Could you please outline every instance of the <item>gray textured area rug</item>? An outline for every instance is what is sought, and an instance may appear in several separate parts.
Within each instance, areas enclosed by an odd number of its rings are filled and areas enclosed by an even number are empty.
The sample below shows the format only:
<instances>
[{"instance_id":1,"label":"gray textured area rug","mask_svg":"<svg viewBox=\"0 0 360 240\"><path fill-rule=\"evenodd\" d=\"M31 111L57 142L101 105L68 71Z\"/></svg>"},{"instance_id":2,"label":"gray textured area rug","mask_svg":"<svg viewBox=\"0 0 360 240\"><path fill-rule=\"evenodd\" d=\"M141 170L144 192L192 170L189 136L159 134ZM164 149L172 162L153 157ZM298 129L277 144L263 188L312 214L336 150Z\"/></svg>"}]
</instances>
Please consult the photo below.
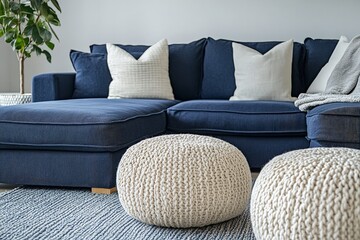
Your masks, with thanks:
<instances>
[{"instance_id":1,"label":"gray textured area rug","mask_svg":"<svg viewBox=\"0 0 360 240\"><path fill-rule=\"evenodd\" d=\"M124 239L128 240L137 239L210 239L255 239L251 227L249 209L244 212L242 216L223 223L200 228L181 229L165 228L148 225L135 220L128 216L121 206L117 194L105 195L98 195L83 189L65 189L20 187L11 191L0 194L0 240L25 239L99 239L103 240L108 239Z\"/></svg>"}]
</instances>

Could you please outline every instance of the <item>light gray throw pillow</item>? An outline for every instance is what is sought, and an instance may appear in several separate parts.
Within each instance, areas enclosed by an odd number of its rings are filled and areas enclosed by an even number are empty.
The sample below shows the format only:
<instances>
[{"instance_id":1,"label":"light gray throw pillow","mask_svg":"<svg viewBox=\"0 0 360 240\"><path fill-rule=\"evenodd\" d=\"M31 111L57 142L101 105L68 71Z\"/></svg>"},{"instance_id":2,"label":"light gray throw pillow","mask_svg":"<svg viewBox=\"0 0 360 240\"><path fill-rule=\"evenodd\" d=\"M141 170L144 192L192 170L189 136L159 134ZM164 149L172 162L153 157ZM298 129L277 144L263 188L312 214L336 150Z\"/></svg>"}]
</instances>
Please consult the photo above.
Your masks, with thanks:
<instances>
[{"instance_id":1,"label":"light gray throw pillow","mask_svg":"<svg viewBox=\"0 0 360 240\"><path fill-rule=\"evenodd\" d=\"M238 43L232 43L235 70L236 90L230 100L269 100L292 101L296 99L291 97L291 79L292 67L293 45L293 40L290 40L277 45L266 53L262 54L255 50Z\"/></svg>"}]
</instances>

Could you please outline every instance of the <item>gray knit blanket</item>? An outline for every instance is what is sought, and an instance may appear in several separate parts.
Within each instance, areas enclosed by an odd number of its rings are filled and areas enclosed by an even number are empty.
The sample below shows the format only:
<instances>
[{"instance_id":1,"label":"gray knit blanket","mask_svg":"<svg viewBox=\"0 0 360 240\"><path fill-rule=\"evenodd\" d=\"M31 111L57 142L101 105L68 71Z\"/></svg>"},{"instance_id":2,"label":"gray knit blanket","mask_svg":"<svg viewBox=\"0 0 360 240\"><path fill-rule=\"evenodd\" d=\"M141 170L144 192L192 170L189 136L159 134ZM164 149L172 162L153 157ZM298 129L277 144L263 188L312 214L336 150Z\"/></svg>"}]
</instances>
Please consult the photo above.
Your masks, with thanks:
<instances>
[{"instance_id":1,"label":"gray knit blanket","mask_svg":"<svg viewBox=\"0 0 360 240\"><path fill-rule=\"evenodd\" d=\"M339 102L360 102L360 35L351 40L351 41L343 56L332 72L328 80L326 88L324 93L314 94L308 94L304 93L300 94L298 98L294 104L302 111L307 111L311 109L316 106L328 103Z\"/></svg>"}]
</instances>

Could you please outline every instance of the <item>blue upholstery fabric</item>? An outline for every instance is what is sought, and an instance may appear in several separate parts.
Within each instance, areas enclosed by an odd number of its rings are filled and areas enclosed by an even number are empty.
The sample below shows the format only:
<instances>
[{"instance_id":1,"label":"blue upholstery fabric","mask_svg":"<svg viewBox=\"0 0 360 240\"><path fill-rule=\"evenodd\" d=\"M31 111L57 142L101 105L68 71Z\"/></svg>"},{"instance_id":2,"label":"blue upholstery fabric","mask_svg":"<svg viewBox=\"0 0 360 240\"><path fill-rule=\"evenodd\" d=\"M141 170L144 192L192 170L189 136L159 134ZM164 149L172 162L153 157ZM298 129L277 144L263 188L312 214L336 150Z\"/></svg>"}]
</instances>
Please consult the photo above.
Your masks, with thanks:
<instances>
[{"instance_id":1,"label":"blue upholstery fabric","mask_svg":"<svg viewBox=\"0 0 360 240\"><path fill-rule=\"evenodd\" d=\"M338 40L332 40L318 39L306 38L304 42L306 50L306 57L304 69L304 73L306 85L306 90L310 86L312 82L320 71L323 66L327 63L331 55L337 44Z\"/></svg>"},{"instance_id":2,"label":"blue upholstery fabric","mask_svg":"<svg viewBox=\"0 0 360 240\"><path fill-rule=\"evenodd\" d=\"M229 99L233 94L236 87L235 83L232 44L233 41L229 40L215 40L209 37L205 48L204 67L204 76L202 85L201 96L204 99ZM303 69L305 54L305 49L303 45L299 43L294 43L292 70L292 96L298 96L300 93L305 91L305 84L303 76ZM256 50L263 54L281 42L237 42Z\"/></svg>"},{"instance_id":3,"label":"blue upholstery fabric","mask_svg":"<svg viewBox=\"0 0 360 240\"><path fill-rule=\"evenodd\" d=\"M79 151L117 151L126 147L144 138L160 134L165 131L166 123L166 116L165 109L178 101L143 99L94 99L81 99L43 102L13 106L5 107L0 108L0 127L1 131L0 140L0 148L68 150Z\"/></svg>"},{"instance_id":4,"label":"blue upholstery fabric","mask_svg":"<svg viewBox=\"0 0 360 240\"><path fill-rule=\"evenodd\" d=\"M194 100L192 101L183 102L171 107L167 110L168 116L168 124L167 128L172 131L181 132L189 132L203 134L239 135L246 136L306 136L305 113L301 112L294 106L293 102L267 101L238 101L216 100Z\"/></svg>"},{"instance_id":5,"label":"blue upholstery fabric","mask_svg":"<svg viewBox=\"0 0 360 240\"><path fill-rule=\"evenodd\" d=\"M214 137L221 139L230 143L239 149L245 156L248 162L251 169L255 170L259 170L274 157L283 153L294 150L308 148L309 146L309 142L305 136L251 136L231 135L205 134ZM183 131L181 132L168 130L166 134L189 133L194 133L191 131Z\"/></svg>"},{"instance_id":6,"label":"blue upholstery fabric","mask_svg":"<svg viewBox=\"0 0 360 240\"><path fill-rule=\"evenodd\" d=\"M185 44L173 44L169 45L169 72L171 83L175 97L175 99L182 100L198 99L201 85L203 65L204 49L206 43L206 39L200 39L200 40ZM139 58L142 54L149 46L137 45L139 46L115 44L131 54L136 58ZM107 53L105 44L100 45L92 45L90 48L92 53Z\"/></svg>"},{"instance_id":7,"label":"blue upholstery fabric","mask_svg":"<svg viewBox=\"0 0 360 240\"><path fill-rule=\"evenodd\" d=\"M30 150L17 150L1 150L0 159L0 183L52 186L81 187L88 187L111 188L116 186L116 171L122 155L126 149L115 152L86 152L64 151Z\"/></svg>"},{"instance_id":8,"label":"blue upholstery fabric","mask_svg":"<svg viewBox=\"0 0 360 240\"><path fill-rule=\"evenodd\" d=\"M257 136L255 137L245 136L217 135L213 135L232 144L238 148L245 156L249 164L250 168L259 170L274 157L289 151L300 149L309 148L309 141L303 136L287 136L269 137Z\"/></svg>"},{"instance_id":9,"label":"blue upholstery fabric","mask_svg":"<svg viewBox=\"0 0 360 240\"><path fill-rule=\"evenodd\" d=\"M351 148L360 149L358 143L347 143L337 142L325 141L311 140L310 142L310 146L308 146L312 148L317 147L342 147Z\"/></svg>"},{"instance_id":10,"label":"blue upholstery fabric","mask_svg":"<svg viewBox=\"0 0 360 240\"><path fill-rule=\"evenodd\" d=\"M75 73L49 73L47 74L42 74L35 76L32 81L32 101L35 102L45 101L60 100L73 98L72 97L74 89Z\"/></svg>"},{"instance_id":11,"label":"blue upholstery fabric","mask_svg":"<svg viewBox=\"0 0 360 240\"><path fill-rule=\"evenodd\" d=\"M360 103L332 103L319 106L313 109L307 114L308 138L313 142L310 146L318 146L318 144L327 147L334 146L343 147L360 148Z\"/></svg>"},{"instance_id":12,"label":"blue upholstery fabric","mask_svg":"<svg viewBox=\"0 0 360 240\"><path fill-rule=\"evenodd\" d=\"M139 59L141 56L150 46L144 45L132 45L114 44L117 46L121 48L131 54L134 58ZM94 44L90 46L90 52L92 53L96 53L107 54L106 44ZM169 49L171 45L169 45Z\"/></svg>"},{"instance_id":13,"label":"blue upholstery fabric","mask_svg":"<svg viewBox=\"0 0 360 240\"><path fill-rule=\"evenodd\" d=\"M87 53L71 50L70 54L70 58L74 68L76 72L76 76L75 80L73 98L107 98L109 90L109 85L112 79L107 63L107 58L105 54Z\"/></svg>"}]
</instances>

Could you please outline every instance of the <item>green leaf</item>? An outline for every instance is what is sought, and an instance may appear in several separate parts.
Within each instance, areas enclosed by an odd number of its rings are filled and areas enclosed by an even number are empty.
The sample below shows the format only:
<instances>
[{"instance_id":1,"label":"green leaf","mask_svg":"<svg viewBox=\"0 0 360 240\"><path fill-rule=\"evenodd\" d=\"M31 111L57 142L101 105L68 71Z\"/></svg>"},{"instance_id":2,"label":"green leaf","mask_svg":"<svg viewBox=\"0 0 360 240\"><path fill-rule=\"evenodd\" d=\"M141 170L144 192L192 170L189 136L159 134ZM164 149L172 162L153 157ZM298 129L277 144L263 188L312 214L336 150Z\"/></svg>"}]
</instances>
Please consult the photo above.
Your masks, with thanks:
<instances>
[{"instance_id":1,"label":"green leaf","mask_svg":"<svg viewBox=\"0 0 360 240\"><path fill-rule=\"evenodd\" d=\"M12 28L13 26L17 25L18 21L16 18L10 17L4 17L3 19L3 23L6 28L8 27Z\"/></svg>"},{"instance_id":2,"label":"green leaf","mask_svg":"<svg viewBox=\"0 0 360 240\"><path fill-rule=\"evenodd\" d=\"M35 28L34 24L29 24L24 28L23 33L25 36L31 36L34 26Z\"/></svg>"},{"instance_id":3,"label":"green leaf","mask_svg":"<svg viewBox=\"0 0 360 240\"><path fill-rule=\"evenodd\" d=\"M40 12L42 16L43 15L47 20L47 18L49 14L49 5L48 7L47 3L42 3L40 8Z\"/></svg>"},{"instance_id":4,"label":"green leaf","mask_svg":"<svg viewBox=\"0 0 360 240\"><path fill-rule=\"evenodd\" d=\"M37 55L43 54L42 53L42 49L35 45L31 46L33 47L33 51L35 51Z\"/></svg>"},{"instance_id":5,"label":"green leaf","mask_svg":"<svg viewBox=\"0 0 360 240\"><path fill-rule=\"evenodd\" d=\"M48 22L48 25L51 31L57 40L59 41L59 38L50 24Z\"/></svg>"},{"instance_id":6,"label":"green leaf","mask_svg":"<svg viewBox=\"0 0 360 240\"><path fill-rule=\"evenodd\" d=\"M45 55L48 62L51 63L51 56L49 52L45 50L44 50L41 52Z\"/></svg>"},{"instance_id":7,"label":"green leaf","mask_svg":"<svg viewBox=\"0 0 360 240\"><path fill-rule=\"evenodd\" d=\"M61 25L59 20L53 17L55 16L52 15L48 15L47 21L51 24L55 26L60 26Z\"/></svg>"},{"instance_id":8,"label":"green leaf","mask_svg":"<svg viewBox=\"0 0 360 240\"><path fill-rule=\"evenodd\" d=\"M7 22L6 26L4 23L4 28L5 32L12 32L17 33L18 31L18 26L17 28L18 24L17 26L18 22L17 19L13 19L12 21L8 22Z\"/></svg>"},{"instance_id":9,"label":"green leaf","mask_svg":"<svg viewBox=\"0 0 360 240\"><path fill-rule=\"evenodd\" d=\"M49 13L47 18L46 19L48 22L55 26L60 26L60 24L61 26L60 21L55 11L51 8L47 9L49 10Z\"/></svg>"},{"instance_id":10,"label":"green leaf","mask_svg":"<svg viewBox=\"0 0 360 240\"><path fill-rule=\"evenodd\" d=\"M0 31L0 39L4 34L4 32L1 28Z\"/></svg>"},{"instance_id":11,"label":"green leaf","mask_svg":"<svg viewBox=\"0 0 360 240\"><path fill-rule=\"evenodd\" d=\"M30 58L31 57L31 53L27 51L24 51L24 54L26 58Z\"/></svg>"},{"instance_id":12,"label":"green leaf","mask_svg":"<svg viewBox=\"0 0 360 240\"><path fill-rule=\"evenodd\" d=\"M25 42L23 38L19 36L18 36L14 42L14 46L13 44L14 49L20 51L18 50L23 50L25 47Z\"/></svg>"},{"instance_id":13,"label":"green leaf","mask_svg":"<svg viewBox=\"0 0 360 240\"><path fill-rule=\"evenodd\" d=\"M42 0L30 0L31 6L37 10L41 10L40 9L42 3Z\"/></svg>"},{"instance_id":14,"label":"green leaf","mask_svg":"<svg viewBox=\"0 0 360 240\"><path fill-rule=\"evenodd\" d=\"M35 22L35 16L32 14L27 14L27 18L30 20L28 21Z\"/></svg>"},{"instance_id":15,"label":"green leaf","mask_svg":"<svg viewBox=\"0 0 360 240\"><path fill-rule=\"evenodd\" d=\"M5 42L8 43L9 43L14 40L15 35L14 32L8 31L9 32L5 32L4 39L5 37Z\"/></svg>"},{"instance_id":16,"label":"green leaf","mask_svg":"<svg viewBox=\"0 0 360 240\"><path fill-rule=\"evenodd\" d=\"M55 46L55 44L49 41L45 42L45 43L50 50L53 50Z\"/></svg>"},{"instance_id":17,"label":"green leaf","mask_svg":"<svg viewBox=\"0 0 360 240\"><path fill-rule=\"evenodd\" d=\"M11 11L16 14L18 14L20 10L20 4L16 2L12 1L10 3L9 1L9 6Z\"/></svg>"},{"instance_id":18,"label":"green leaf","mask_svg":"<svg viewBox=\"0 0 360 240\"><path fill-rule=\"evenodd\" d=\"M39 31L40 35L44 42L47 42L51 40L52 36L51 32L44 28L39 28Z\"/></svg>"},{"instance_id":19,"label":"green leaf","mask_svg":"<svg viewBox=\"0 0 360 240\"><path fill-rule=\"evenodd\" d=\"M52 3L55 7L60 13L62 12L61 8L57 0L51 0Z\"/></svg>"},{"instance_id":20,"label":"green leaf","mask_svg":"<svg viewBox=\"0 0 360 240\"><path fill-rule=\"evenodd\" d=\"M26 48L29 44L30 40L30 38L29 37L25 37L24 40Z\"/></svg>"},{"instance_id":21,"label":"green leaf","mask_svg":"<svg viewBox=\"0 0 360 240\"><path fill-rule=\"evenodd\" d=\"M0 16L1 16L5 15L5 11L4 6L1 0L0 1Z\"/></svg>"},{"instance_id":22,"label":"green leaf","mask_svg":"<svg viewBox=\"0 0 360 240\"><path fill-rule=\"evenodd\" d=\"M27 15L29 14L33 15L34 13L33 8L31 8L31 6L23 4L21 4L20 7L20 12Z\"/></svg>"},{"instance_id":23,"label":"green leaf","mask_svg":"<svg viewBox=\"0 0 360 240\"><path fill-rule=\"evenodd\" d=\"M32 29L32 33L31 36L36 44L40 45L41 44L44 42L41 36L40 35L38 28L39 27L34 26Z\"/></svg>"},{"instance_id":24,"label":"green leaf","mask_svg":"<svg viewBox=\"0 0 360 240\"><path fill-rule=\"evenodd\" d=\"M9 1L7 0L1 0L3 4L5 14L7 11L9 11Z\"/></svg>"}]
</instances>

